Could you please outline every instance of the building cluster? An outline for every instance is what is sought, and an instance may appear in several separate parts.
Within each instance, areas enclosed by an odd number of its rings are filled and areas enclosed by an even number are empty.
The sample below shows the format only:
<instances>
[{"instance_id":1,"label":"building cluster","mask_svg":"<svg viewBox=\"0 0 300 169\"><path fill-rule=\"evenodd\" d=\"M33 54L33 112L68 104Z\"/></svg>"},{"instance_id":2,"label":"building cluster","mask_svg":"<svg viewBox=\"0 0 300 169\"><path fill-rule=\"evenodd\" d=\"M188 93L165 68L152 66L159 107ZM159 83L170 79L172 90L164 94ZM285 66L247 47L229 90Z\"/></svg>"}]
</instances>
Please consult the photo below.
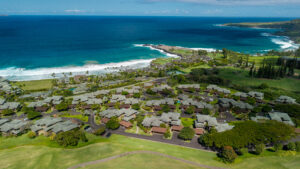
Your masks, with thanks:
<instances>
[{"instance_id":1,"label":"building cluster","mask_svg":"<svg viewBox=\"0 0 300 169\"><path fill-rule=\"evenodd\" d=\"M1 99L0 97L0 112L4 110L12 110L14 111L20 108L21 108L21 104L18 102L6 102L6 101L5 99Z\"/></svg>"},{"instance_id":2,"label":"building cluster","mask_svg":"<svg viewBox=\"0 0 300 169\"><path fill-rule=\"evenodd\" d=\"M74 123L69 120L63 121L63 119L62 118L46 117L36 121L30 128L31 130L32 131L39 135L43 135L47 136L53 133L57 134L57 133L69 131L79 127L78 125Z\"/></svg>"},{"instance_id":3,"label":"building cluster","mask_svg":"<svg viewBox=\"0 0 300 169\"><path fill-rule=\"evenodd\" d=\"M12 135L18 135L22 133L26 130L28 126L28 123L29 122L16 119L12 120L6 119L0 119L0 130L2 134L3 135L7 136Z\"/></svg>"},{"instance_id":4,"label":"building cluster","mask_svg":"<svg viewBox=\"0 0 300 169\"><path fill-rule=\"evenodd\" d=\"M283 122L283 123L293 126L295 125L291 118L290 117L287 113L277 112L268 112L270 113L266 113L268 114L264 116L259 116L251 117L251 120L258 122L262 120L274 120L279 122Z\"/></svg>"},{"instance_id":5,"label":"building cluster","mask_svg":"<svg viewBox=\"0 0 300 169\"><path fill-rule=\"evenodd\" d=\"M216 118L208 115L197 115L196 118L195 123L195 127L197 128L201 128L210 127L208 128L214 127L218 132L222 132L227 130L231 130L234 126L232 126L227 123L219 123Z\"/></svg>"},{"instance_id":6,"label":"building cluster","mask_svg":"<svg viewBox=\"0 0 300 169\"><path fill-rule=\"evenodd\" d=\"M296 99L294 99L288 96L280 96L280 97L276 99L277 104L278 103L285 104L296 104Z\"/></svg>"},{"instance_id":7,"label":"building cluster","mask_svg":"<svg viewBox=\"0 0 300 169\"><path fill-rule=\"evenodd\" d=\"M123 120L128 122L129 121L135 118L136 116L139 112L137 110L131 109L109 109L102 111L99 113L100 117L104 118L109 119L113 117L117 117Z\"/></svg>"},{"instance_id":8,"label":"building cluster","mask_svg":"<svg viewBox=\"0 0 300 169\"><path fill-rule=\"evenodd\" d=\"M240 113L247 112L251 111L253 108L253 106L249 104L242 101L237 101L233 99L225 98L219 98L219 102L218 100L219 106L219 111L222 112L230 110L232 108L234 108L236 113Z\"/></svg>"}]
</instances>

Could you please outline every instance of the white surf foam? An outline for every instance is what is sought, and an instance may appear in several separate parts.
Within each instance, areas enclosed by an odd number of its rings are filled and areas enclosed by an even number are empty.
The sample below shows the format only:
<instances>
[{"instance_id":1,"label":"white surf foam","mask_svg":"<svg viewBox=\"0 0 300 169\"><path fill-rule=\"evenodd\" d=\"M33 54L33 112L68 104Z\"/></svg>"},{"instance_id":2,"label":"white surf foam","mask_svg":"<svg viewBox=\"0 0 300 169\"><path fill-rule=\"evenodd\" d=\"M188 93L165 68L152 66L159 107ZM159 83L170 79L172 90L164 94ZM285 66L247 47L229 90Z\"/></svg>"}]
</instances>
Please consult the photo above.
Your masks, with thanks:
<instances>
[{"instance_id":1,"label":"white surf foam","mask_svg":"<svg viewBox=\"0 0 300 169\"><path fill-rule=\"evenodd\" d=\"M295 50L299 48L299 45L294 43L294 42L286 37L275 37L271 39L272 42L278 45L279 45L282 50Z\"/></svg>"},{"instance_id":2,"label":"white surf foam","mask_svg":"<svg viewBox=\"0 0 300 169\"><path fill-rule=\"evenodd\" d=\"M87 71L91 74L98 74L103 73L116 72L124 68L141 68L149 66L151 62L154 59L141 60L143 59L140 60L135 60L123 62L116 63L100 64L89 64L82 66L67 66L63 67L43 68L32 69L18 68L13 67L2 69L0 69L0 76L4 77L10 80L14 80L18 81L23 80L36 80L53 78L52 74L54 73L56 78L57 77L63 77L65 73L67 76L72 71L72 75L81 74L86 72Z\"/></svg>"},{"instance_id":3,"label":"white surf foam","mask_svg":"<svg viewBox=\"0 0 300 169\"><path fill-rule=\"evenodd\" d=\"M163 54L167 56L168 57L172 57L176 58L180 57L177 55L168 53L160 49L153 48L152 46L144 46L144 44L134 44L135 47L146 47L152 50L154 50L158 51Z\"/></svg>"}]
</instances>

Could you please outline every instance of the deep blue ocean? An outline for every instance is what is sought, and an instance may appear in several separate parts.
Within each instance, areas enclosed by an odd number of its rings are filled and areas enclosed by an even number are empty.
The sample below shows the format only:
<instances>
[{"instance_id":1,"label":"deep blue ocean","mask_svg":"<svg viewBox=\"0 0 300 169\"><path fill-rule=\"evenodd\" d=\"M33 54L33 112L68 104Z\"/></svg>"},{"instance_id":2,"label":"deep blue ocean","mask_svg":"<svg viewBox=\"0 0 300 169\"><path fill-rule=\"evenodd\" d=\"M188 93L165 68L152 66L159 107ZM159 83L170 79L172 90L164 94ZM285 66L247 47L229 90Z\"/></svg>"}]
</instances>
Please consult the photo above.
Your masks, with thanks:
<instances>
[{"instance_id":1,"label":"deep blue ocean","mask_svg":"<svg viewBox=\"0 0 300 169\"><path fill-rule=\"evenodd\" d=\"M159 51L143 47L139 47L138 44L161 44L195 48L219 49L226 48L237 51L250 53L263 52L272 49L283 50L295 48L296 45L291 42L288 38L273 36L272 33L276 30L268 29L257 29L226 27L219 25L224 23L241 22L254 22L283 21L292 19L294 18L253 18L201 17L138 17L96 16L2 16L0 19L0 75L13 80L25 80L49 78L52 72L58 73L67 72L83 72L87 70L94 72L104 72L104 68L115 66L144 66L150 63L150 59L169 56Z\"/></svg>"}]
</instances>

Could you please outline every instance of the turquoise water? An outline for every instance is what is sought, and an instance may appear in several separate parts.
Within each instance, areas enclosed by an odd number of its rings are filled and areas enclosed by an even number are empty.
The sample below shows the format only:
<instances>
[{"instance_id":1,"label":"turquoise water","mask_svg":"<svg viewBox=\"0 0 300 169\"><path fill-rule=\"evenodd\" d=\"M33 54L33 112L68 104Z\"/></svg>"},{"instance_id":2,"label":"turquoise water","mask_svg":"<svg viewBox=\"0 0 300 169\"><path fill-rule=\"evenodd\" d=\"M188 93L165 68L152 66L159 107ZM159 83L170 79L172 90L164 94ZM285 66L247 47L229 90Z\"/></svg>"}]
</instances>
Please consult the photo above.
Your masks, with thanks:
<instances>
[{"instance_id":1,"label":"turquoise water","mask_svg":"<svg viewBox=\"0 0 300 169\"><path fill-rule=\"evenodd\" d=\"M138 46L137 44L162 44L194 48L217 49L226 48L242 52L252 53L261 52L272 49L284 50L285 49L292 49L297 46L284 37L279 37L270 35L276 30L266 29L257 29L224 27L219 25L223 23L240 22L258 22L291 20L293 18L223 18L201 17L115 17L93 16L10 16L6 17L0 17L0 75L13 80L25 80L49 78L53 72L59 74L65 72L84 72L87 70L98 73L107 72L107 67L118 67L123 66L142 67L148 65L152 59L160 57L169 57L162 52Z\"/></svg>"}]
</instances>

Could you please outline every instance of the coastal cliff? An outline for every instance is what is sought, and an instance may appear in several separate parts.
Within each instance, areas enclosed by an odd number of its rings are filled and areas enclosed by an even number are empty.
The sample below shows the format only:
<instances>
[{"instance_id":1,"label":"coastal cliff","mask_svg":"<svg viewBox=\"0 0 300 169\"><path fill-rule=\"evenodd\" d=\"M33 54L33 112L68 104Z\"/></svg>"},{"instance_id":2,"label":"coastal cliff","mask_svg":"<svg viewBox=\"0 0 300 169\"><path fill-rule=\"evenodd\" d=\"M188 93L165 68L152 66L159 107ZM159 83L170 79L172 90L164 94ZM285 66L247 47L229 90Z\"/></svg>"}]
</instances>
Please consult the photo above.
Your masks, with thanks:
<instances>
[{"instance_id":1,"label":"coastal cliff","mask_svg":"<svg viewBox=\"0 0 300 169\"><path fill-rule=\"evenodd\" d=\"M249 23L228 23L223 25L226 26L235 26L239 27L262 28L266 28L281 29L275 33L275 35L282 36L286 36L288 37L295 42L299 44L300 44L300 19L295 19L295 20L279 22L267 22Z\"/></svg>"}]
</instances>

